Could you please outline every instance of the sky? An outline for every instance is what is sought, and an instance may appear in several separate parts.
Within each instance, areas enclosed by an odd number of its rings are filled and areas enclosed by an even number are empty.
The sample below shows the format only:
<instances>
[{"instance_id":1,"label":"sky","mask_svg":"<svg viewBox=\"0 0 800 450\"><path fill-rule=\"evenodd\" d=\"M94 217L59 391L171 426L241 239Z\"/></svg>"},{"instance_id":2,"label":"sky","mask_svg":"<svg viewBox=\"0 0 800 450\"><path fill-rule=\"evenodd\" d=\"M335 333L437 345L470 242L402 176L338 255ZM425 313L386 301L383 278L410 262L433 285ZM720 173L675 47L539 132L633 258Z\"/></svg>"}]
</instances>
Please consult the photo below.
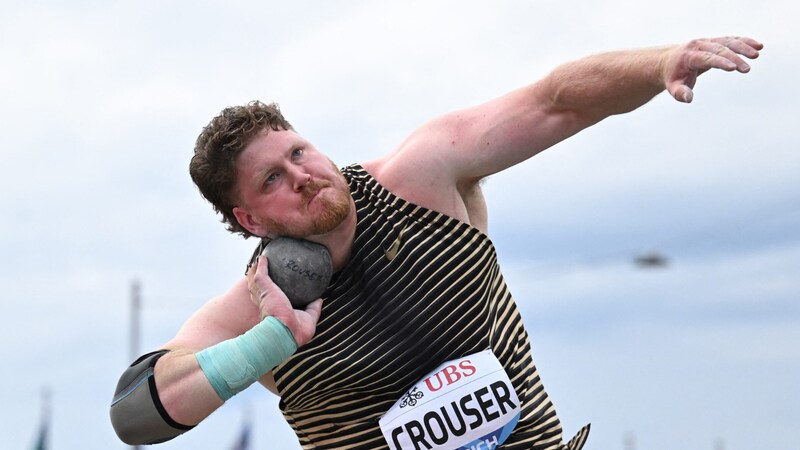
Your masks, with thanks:
<instances>
[{"instance_id":1,"label":"sky","mask_svg":"<svg viewBox=\"0 0 800 450\"><path fill-rule=\"evenodd\" d=\"M0 236L1 340L0 448L32 448L42 416L42 391L51 392L50 449L123 450L109 423L108 409L118 377L131 361L129 317L132 283L141 282L141 354L166 342L194 310L238 280L255 243L229 234L192 184L187 169L196 135L222 108L256 99L278 102L294 127L340 165L367 160L389 151L425 121L452 110L481 103L539 79L561 63L602 51L680 43L699 37L748 35L767 46L749 74L710 72L700 76L692 105L680 104L663 94L635 112L606 120L522 164L490 178L483 184L490 212L489 233L532 339L534 358L563 423L566 438L592 422L587 450L754 449L796 450L800 432L800 162L798 70L800 5L785 0L749 1L676 0L670 3L626 0L573 4L555 1L258 2L253 0L132 2L3 0L0 18ZM232 399L197 428L157 449L230 449L246 417L253 421L252 449L299 449L271 394L255 386ZM632 259L649 251L663 254L670 263L662 269L638 269Z\"/></svg>"}]
</instances>

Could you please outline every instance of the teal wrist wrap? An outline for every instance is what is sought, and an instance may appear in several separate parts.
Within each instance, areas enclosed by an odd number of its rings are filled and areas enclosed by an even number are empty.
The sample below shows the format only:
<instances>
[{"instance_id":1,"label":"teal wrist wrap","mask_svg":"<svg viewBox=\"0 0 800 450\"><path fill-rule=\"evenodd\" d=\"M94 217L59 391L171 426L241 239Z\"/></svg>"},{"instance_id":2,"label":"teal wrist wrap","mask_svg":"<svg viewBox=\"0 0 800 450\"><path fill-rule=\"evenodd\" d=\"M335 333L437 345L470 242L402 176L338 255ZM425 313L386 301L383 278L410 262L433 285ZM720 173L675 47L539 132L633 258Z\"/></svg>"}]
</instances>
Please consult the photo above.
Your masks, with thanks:
<instances>
[{"instance_id":1,"label":"teal wrist wrap","mask_svg":"<svg viewBox=\"0 0 800 450\"><path fill-rule=\"evenodd\" d=\"M220 398L225 401L248 387L273 368L293 354L297 349L297 344L291 332L279 319L269 316L241 336L227 340L196 353L195 355L201 369Z\"/></svg>"}]
</instances>

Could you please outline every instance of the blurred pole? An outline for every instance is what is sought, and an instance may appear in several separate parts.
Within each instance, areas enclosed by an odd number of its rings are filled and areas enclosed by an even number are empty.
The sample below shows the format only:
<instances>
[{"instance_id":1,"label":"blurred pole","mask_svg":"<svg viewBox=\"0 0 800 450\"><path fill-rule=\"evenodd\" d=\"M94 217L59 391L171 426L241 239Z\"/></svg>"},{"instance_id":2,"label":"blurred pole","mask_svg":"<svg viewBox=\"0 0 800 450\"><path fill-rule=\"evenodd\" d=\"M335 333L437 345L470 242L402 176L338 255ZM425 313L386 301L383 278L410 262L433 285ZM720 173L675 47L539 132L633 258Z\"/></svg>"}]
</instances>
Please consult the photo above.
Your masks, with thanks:
<instances>
[{"instance_id":1,"label":"blurred pole","mask_svg":"<svg viewBox=\"0 0 800 450\"><path fill-rule=\"evenodd\" d=\"M130 325L130 339L129 346L130 356L129 360L132 362L139 357L140 327L141 293L141 283L135 278L131 284L131 302ZM142 446L136 445L130 447L138 450Z\"/></svg>"},{"instance_id":2,"label":"blurred pole","mask_svg":"<svg viewBox=\"0 0 800 450\"><path fill-rule=\"evenodd\" d=\"M130 348L130 360L132 361L139 357L140 323L141 295L141 285L138 280L134 280L131 285L131 303L130 326Z\"/></svg>"},{"instance_id":3,"label":"blurred pole","mask_svg":"<svg viewBox=\"0 0 800 450\"><path fill-rule=\"evenodd\" d=\"M49 387L44 387L41 392L41 421L38 435L33 447L34 450L47 450L49 447L49 438L51 423L51 391Z\"/></svg>"}]
</instances>

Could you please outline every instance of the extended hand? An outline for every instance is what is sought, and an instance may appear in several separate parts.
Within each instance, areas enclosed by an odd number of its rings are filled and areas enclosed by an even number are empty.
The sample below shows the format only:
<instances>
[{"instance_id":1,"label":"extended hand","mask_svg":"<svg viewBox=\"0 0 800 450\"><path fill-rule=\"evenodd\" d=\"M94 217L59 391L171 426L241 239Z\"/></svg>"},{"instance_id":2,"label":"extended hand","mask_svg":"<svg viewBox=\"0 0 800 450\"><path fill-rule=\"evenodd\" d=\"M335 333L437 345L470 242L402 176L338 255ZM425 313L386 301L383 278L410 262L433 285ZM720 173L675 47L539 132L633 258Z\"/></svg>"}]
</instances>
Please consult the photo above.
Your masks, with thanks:
<instances>
[{"instance_id":1,"label":"extended hand","mask_svg":"<svg viewBox=\"0 0 800 450\"><path fill-rule=\"evenodd\" d=\"M292 333L299 348L312 339L315 333L317 323L320 316L322 305L322 299L318 299L309 304L305 310L294 309L285 294L268 276L267 261L266 256L260 256L256 264L251 267L247 275L247 279L251 300L261 311L261 317L273 316L285 324Z\"/></svg>"},{"instance_id":2,"label":"extended hand","mask_svg":"<svg viewBox=\"0 0 800 450\"><path fill-rule=\"evenodd\" d=\"M758 57L763 45L755 40L747 37L719 37L721 38L701 39L693 40L686 44L675 48L667 54L663 69L664 80L667 90L676 100L687 103L691 102L693 98L693 88L696 82L697 76L710 69L721 69L727 71L732 71L736 70L742 73L748 72L751 68L740 55L753 60Z\"/></svg>"}]
</instances>

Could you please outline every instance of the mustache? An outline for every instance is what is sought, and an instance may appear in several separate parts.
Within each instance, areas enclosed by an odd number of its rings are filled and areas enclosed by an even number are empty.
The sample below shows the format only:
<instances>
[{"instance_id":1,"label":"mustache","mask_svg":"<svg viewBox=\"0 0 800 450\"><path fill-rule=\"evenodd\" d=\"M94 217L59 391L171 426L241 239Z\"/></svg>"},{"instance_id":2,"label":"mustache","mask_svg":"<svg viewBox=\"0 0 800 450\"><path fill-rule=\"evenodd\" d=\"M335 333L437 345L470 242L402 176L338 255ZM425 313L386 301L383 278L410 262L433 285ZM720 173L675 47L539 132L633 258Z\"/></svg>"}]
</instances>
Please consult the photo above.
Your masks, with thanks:
<instances>
[{"instance_id":1,"label":"mustache","mask_svg":"<svg viewBox=\"0 0 800 450\"><path fill-rule=\"evenodd\" d=\"M305 185L301 194L302 198L304 204L307 204L313 196L317 194L321 189L334 186L332 182L327 180L311 179L309 183Z\"/></svg>"}]
</instances>

